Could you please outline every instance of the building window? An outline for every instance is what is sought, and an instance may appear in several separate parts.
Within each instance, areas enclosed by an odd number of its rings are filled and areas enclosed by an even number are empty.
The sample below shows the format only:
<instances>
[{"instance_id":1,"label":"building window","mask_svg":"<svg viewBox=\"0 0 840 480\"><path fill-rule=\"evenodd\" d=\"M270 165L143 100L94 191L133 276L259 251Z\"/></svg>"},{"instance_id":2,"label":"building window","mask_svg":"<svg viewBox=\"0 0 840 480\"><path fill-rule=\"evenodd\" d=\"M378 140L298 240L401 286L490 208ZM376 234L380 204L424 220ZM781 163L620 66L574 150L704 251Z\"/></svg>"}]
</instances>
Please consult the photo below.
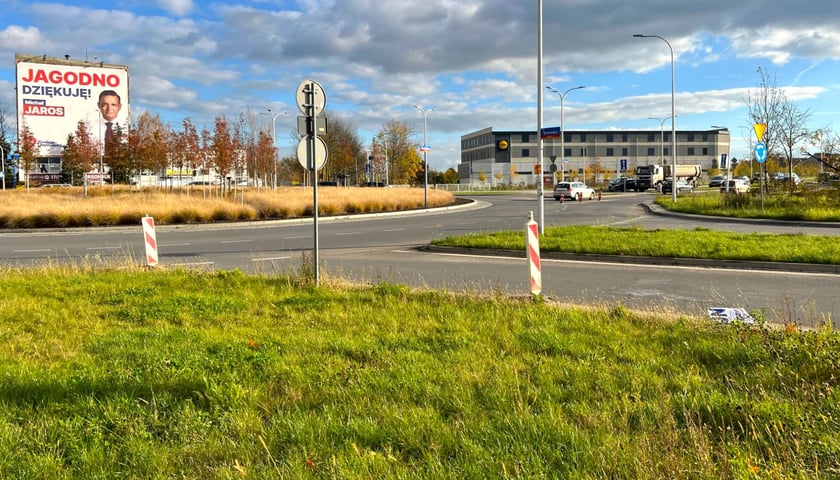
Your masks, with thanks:
<instances>
[{"instance_id":1,"label":"building window","mask_svg":"<svg viewBox=\"0 0 840 480\"><path fill-rule=\"evenodd\" d=\"M647 140L648 142L652 142L655 141L654 135L653 133L649 133L647 136Z\"/></svg>"},{"instance_id":2,"label":"building window","mask_svg":"<svg viewBox=\"0 0 840 480\"><path fill-rule=\"evenodd\" d=\"M667 157L668 155L669 157L669 149L670 148L666 147L663 150L663 156Z\"/></svg>"},{"instance_id":3,"label":"building window","mask_svg":"<svg viewBox=\"0 0 840 480\"><path fill-rule=\"evenodd\" d=\"M580 141L582 142L586 142L586 134L581 134L580 137Z\"/></svg>"},{"instance_id":4,"label":"building window","mask_svg":"<svg viewBox=\"0 0 840 480\"><path fill-rule=\"evenodd\" d=\"M696 155L695 154L695 148L693 147L688 147L687 155L692 156Z\"/></svg>"},{"instance_id":5,"label":"building window","mask_svg":"<svg viewBox=\"0 0 840 480\"><path fill-rule=\"evenodd\" d=\"M612 133L608 133L606 136L606 142L610 143L613 142L614 142L614 136Z\"/></svg>"},{"instance_id":6,"label":"building window","mask_svg":"<svg viewBox=\"0 0 840 480\"><path fill-rule=\"evenodd\" d=\"M628 143L628 134L624 133L622 135L622 139L621 141L626 143L627 141Z\"/></svg>"},{"instance_id":7,"label":"building window","mask_svg":"<svg viewBox=\"0 0 840 480\"><path fill-rule=\"evenodd\" d=\"M707 156L709 155L708 151L708 147L703 147L702 150L702 154L703 156Z\"/></svg>"},{"instance_id":8,"label":"building window","mask_svg":"<svg viewBox=\"0 0 840 480\"><path fill-rule=\"evenodd\" d=\"M620 154L624 157L629 156L629 150L627 147L623 147L621 151L622 151L622 154Z\"/></svg>"},{"instance_id":9,"label":"building window","mask_svg":"<svg viewBox=\"0 0 840 480\"><path fill-rule=\"evenodd\" d=\"M523 148L522 151L522 157L529 157L530 155L530 150L526 148Z\"/></svg>"},{"instance_id":10,"label":"building window","mask_svg":"<svg viewBox=\"0 0 840 480\"><path fill-rule=\"evenodd\" d=\"M525 143L529 143L529 135L527 134L523 134L522 137L522 142Z\"/></svg>"},{"instance_id":11,"label":"building window","mask_svg":"<svg viewBox=\"0 0 840 480\"><path fill-rule=\"evenodd\" d=\"M647 156L655 156L655 149L653 148L648 148L647 151Z\"/></svg>"},{"instance_id":12,"label":"building window","mask_svg":"<svg viewBox=\"0 0 840 480\"><path fill-rule=\"evenodd\" d=\"M564 158L567 158L572 156L572 148L564 148L564 153L563 151Z\"/></svg>"},{"instance_id":13,"label":"building window","mask_svg":"<svg viewBox=\"0 0 840 480\"><path fill-rule=\"evenodd\" d=\"M614 148L607 148L606 151L606 156L609 157L615 157Z\"/></svg>"},{"instance_id":14,"label":"building window","mask_svg":"<svg viewBox=\"0 0 840 480\"><path fill-rule=\"evenodd\" d=\"M572 140L572 135L569 133L564 133L564 142L571 142Z\"/></svg>"}]
</instances>

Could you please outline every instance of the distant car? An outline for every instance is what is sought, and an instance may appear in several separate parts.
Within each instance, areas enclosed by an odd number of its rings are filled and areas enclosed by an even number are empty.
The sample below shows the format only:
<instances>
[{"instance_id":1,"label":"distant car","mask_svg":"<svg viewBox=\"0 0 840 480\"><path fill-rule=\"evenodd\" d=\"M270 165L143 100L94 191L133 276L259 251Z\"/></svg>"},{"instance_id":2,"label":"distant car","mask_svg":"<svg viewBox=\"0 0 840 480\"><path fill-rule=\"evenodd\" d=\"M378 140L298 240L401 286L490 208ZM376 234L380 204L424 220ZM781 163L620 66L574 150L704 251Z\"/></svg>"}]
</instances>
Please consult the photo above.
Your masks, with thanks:
<instances>
[{"instance_id":1,"label":"distant car","mask_svg":"<svg viewBox=\"0 0 840 480\"><path fill-rule=\"evenodd\" d=\"M725 184L720 187L720 191L723 193L727 192L739 194L744 193L748 193L750 190L750 184L746 182L743 179L739 178L737 179L733 179L728 181L728 186Z\"/></svg>"},{"instance_id":2,"label":"distant car","mask_svg":"<svg viewBox=\"0 0 840 480\"><path fill-rule=\"evenodd\" d=\"M790 181L790 177L787 173L781 172L776 172L772 175L771 180L777 182L786 182ZM801 181L800 177L795 173L793 173L792 177L794 185L799 185Z\"/></svg>"},{"instance_id":3,"label":"distant car","mask_svg":"<svg viewBox=\"0 0 840 480\"><path fill-rule=\"evenodd\" d=\"M64 183L60 184L44 184L39 187L41 188L70 188L73 186L72 185Z\"/></svg>"},{"instance_id":4,"label":"distant car","mask_svg":"<svg viewBox=\"0 0 840 480\"><path fill-rule=\"evenodd\" d=\"M366 182L361 184L361 186L368 187L384 187L387 185L383 182Z\"/></svg>"},{"instance_id":5,"label":"distant car","mask_svg":"<svg viewBox=\"0 0 840 480\"><path fill-rule=\"evenodd\" d=\"M693 185L681 179L677 179L677 194L692 193L694 189ZM671 180L666 180L662 182L662 193L664 194L673 192Z\"/></svg>"},{"instance_id":6,"label":"distant car","mask_svg":"<svg viewBox=\"0 0 840 480\"><path fill-rule=\"evenodd\" d=\"M709 187L712 188L720 187L724 182L726 180L726 176L714 176L710 178Z\"/></svg>"},{"instance_id":7,"label":"distant car","mask_svg":"<svg viewBox=\"0 0 840 480\"><path fill-rule=\"evenodd\" d=\"M635 179L630 177L620 177L609 182L608 187L608 191L614 192L621 191L631 191L635 189Z\"/></svg>"},{"instance_id":8,"label":"distant car","mask_svg":"<svg viewBox=\"0 0 840 480\"><path fill-rule=\"evenodd\" d=\"M559 201L564 198L575 200L577 200L581 195L583 199L593 200L595 197L595 191L591 188L582 182L560 182L555 185L553 196L555 200Z\"/></svg>"}]
</instances>

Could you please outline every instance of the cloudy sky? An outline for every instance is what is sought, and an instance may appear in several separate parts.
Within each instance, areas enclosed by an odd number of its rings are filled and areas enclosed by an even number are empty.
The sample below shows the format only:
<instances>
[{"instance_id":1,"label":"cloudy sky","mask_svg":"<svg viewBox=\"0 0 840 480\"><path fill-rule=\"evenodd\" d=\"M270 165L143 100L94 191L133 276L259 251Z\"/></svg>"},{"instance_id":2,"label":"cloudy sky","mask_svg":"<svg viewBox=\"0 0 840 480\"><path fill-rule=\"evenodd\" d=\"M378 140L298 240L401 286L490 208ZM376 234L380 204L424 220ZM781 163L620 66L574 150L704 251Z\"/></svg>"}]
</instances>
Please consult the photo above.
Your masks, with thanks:
<instances>
[{"instance_id":1,"label":"cloudy sky","mask_svg":"<svg viewBox=\"0 0 840 480\"><path fill-rule=\"evenodd\" d=\"M538 97L537 60L538 1L513 0L133 0L42 2L35 0L0 0L0 103L15 111L14 53L54 56L127 65L130 69L132 117L147 109L177 128L185 117L211 129L214 116L238 117L242 112L290 112L277 118L278 145L284 155L292 151L291 133L298 112L293 91L305 78L319 82L326 93L328 114L352 119L365 143L391 119L407 122L422 142L423 116L413 105L428 108L429 162L437 170L458 164L460 135L488 127L500 130L536 130ZM568 93L563 104L566 129L658 129L671 110L671 65L668 44L656 38L632 38L637 33L666 37L675 54L677 129L706 129L715 124L730 128L733 137L731 156L746 159L752 126L747 117L744 98L759 82L758 68L768 72L800 108L811 112L810 127L840 129L840 93L840 3L824 1L717 0L673 1L651 0L543 0L544 83L563 91L583 84L586 88ZM560 97L543 88L544 126L559 126ZM270 130L270 118L259 117Z\"/></svg>"}]
</instances>

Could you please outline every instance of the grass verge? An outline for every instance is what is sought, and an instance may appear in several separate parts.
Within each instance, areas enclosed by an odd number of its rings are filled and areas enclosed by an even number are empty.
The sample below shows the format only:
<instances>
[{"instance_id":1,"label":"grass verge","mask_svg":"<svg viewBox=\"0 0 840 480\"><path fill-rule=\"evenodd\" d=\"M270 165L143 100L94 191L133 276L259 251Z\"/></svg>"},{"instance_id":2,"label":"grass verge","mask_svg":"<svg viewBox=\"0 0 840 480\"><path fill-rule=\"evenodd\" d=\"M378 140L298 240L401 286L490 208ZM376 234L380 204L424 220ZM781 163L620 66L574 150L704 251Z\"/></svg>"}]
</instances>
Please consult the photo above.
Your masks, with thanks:
<instances>
[{"instance_id":1,"label":"grass verge","mask_svg":"<svg viewBox=\"0 0 840 480\"><path fill-rule=\"evenodd\" d=\"M540 239L540 251L547 252L580 253L677 258L696 258L828 264L840 264L840 246L836 237L799 234L742 233L715 231L699 227L692 230L646 230L635 227L626 228L595 226L571 226L567 227L547 227ZM449 237L433 240L432 244L441 246L475 248L525 250L525 232L503 231Z\"/></svg>"},{"instance_id":2,"label":"grass verge","mask_svg":"<svg viewBox=\"0 0 840 480\"><path fill-rule=\"evenodd\" d=\"M802 189L792 196L782 193L777 192L772 195L765 195L763 207L759 190L746 194L723 194L717 192L678 196L675 204L670 197L660 196L654 201L667 210L684 213L739 218L755 218L800 221L840 222L840 197L837 189L820 190Z\"/></svg>"},{"instance_id":3,"label":"grass verge","mask_svg":"<svg viewBox=\"0 0 840 480\"><path fill-rule=\"evenodd\" d=\"M396 285L310 287L294 276L249 276L239 272L127 271L62 268L37 271L4 270L0 293L0 474L1 478L624 478L831 478L840 475L840 377L840 339L834 332L719 325L688 318L657 318L618 307L603 309L563 308L545 303L434 292L414 292Z\"/></svg>"}]
</instances>

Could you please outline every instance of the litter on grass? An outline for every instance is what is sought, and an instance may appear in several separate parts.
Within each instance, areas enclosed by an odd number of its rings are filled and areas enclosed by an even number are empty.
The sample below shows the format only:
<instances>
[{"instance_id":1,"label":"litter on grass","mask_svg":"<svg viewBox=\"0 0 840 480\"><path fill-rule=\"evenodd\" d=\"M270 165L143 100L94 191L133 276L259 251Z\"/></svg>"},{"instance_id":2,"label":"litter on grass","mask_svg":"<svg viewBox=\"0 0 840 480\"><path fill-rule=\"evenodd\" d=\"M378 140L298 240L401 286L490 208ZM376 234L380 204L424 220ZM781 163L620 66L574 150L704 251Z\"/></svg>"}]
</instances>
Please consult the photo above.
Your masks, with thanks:
<instances>
[{"instance_id":1,"label":"litter on grass","mask_svg":"<svg viewBox=\"0 0 840 480\"><path fill-rule=\"evenodd\" d=\"M747 324L751 324L755 323L755 319L743 308L716 307L708 308L708 314L711 319L727 324L737 322Z\"/></svg>"}]
</instances>

